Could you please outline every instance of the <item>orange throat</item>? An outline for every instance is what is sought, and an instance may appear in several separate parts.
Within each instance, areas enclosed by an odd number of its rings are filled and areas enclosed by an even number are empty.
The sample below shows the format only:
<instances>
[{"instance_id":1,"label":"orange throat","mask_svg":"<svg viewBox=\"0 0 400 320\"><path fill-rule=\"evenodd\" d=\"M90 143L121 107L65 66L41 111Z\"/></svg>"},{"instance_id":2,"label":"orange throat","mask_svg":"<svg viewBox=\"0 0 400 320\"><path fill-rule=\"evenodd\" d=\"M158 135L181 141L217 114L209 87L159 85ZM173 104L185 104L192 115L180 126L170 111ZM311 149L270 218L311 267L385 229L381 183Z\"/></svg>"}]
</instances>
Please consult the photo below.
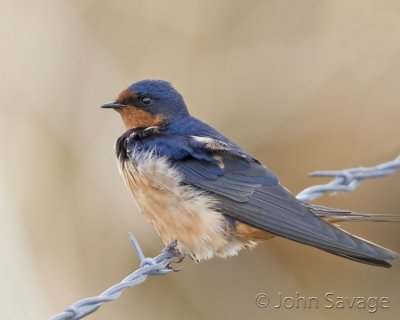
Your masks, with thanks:
<instances>
[{"instance_id":1,"label":"orange throat","mask_svg":"<svg viewBox=\"0 0 400 320\"><path fill-rule=\"evenodd\" d=\"M132 106L128 106L117 110L120 114L125 126L127 130L139 128L145 128L162 125L166 121L160 116L155 116L148 112L140 108Z\"/></svg>"}]
</instances>

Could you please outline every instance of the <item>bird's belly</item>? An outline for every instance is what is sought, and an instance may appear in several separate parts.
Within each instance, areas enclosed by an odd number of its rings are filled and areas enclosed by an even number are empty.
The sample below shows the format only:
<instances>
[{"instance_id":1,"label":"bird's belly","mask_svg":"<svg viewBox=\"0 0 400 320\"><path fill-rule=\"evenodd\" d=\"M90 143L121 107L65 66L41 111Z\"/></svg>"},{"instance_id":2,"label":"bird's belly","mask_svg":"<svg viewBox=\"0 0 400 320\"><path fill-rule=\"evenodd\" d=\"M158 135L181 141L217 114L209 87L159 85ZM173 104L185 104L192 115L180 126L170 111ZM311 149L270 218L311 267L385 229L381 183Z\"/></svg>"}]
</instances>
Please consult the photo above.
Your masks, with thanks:
<instances>
[{"instance_id":1,"label":"bird's belly","mask_svg":"<svg viewBox=\"0 0 400 320\"><path fill-rule=\"evenodd\" d=\"M198 260L211 258L215 254L229 246L225 231L225 218L214 209L214 203L212 198L189 186L180 185L181 177L177 171L170 166L166 159L158 157L149 152L131 155L131 159L124 160L119 163L121 173L128 187L131 191L140 209L153 225L165 244L177 240L179 249L184 253L192 256Z\"/></svg>"},{"instance_id":2,"label":"bird's belly","mask_svg":"<svg viewBox=\"0 0 400 320\"><path fill-rule=\"evenodd\" d=\"M249 239L236 236L229 227L223 215L215 209L216 199L193 187L181 184L181 175L168 162L165 158L157 157L149 152L132 155L130 159L123 160L119 162L120 171L128 187L131 191L140 209L153 225L165 244L171 243L174 239L178 241L178 248L183 253L188 254L197 260L210 259L215 255L224 257L236 254L243 247L252 247L256 243Z\"/></svg>"}]
</instances>

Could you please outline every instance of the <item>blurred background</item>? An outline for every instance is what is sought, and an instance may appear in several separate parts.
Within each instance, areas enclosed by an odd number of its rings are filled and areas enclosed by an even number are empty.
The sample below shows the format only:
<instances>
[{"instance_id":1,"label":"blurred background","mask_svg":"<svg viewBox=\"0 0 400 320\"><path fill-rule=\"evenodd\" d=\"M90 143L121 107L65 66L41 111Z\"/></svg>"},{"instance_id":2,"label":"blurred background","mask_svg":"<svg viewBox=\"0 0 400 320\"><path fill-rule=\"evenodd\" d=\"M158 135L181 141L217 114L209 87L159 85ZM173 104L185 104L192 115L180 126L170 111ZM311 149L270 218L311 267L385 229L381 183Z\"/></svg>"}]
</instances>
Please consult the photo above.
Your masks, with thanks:
<instances>
[{"instance_id":1,"label":"blurred background","mask_svg":"<svg viewBox=\"0 0 400 320\"><path fill-rule=\"evenodd\" d=\"M183 95L192 113L222 131L266 164L280 176L282 183L295 193L310 185L326 181L307 177L309 171L372 165L395 158L400 152L400 36L400 5L398 1L357 0L341 1L259 1L229 0L214 1L50 0L2 0L0 24L1 45L0 170L0 318L5 319L44 319L60 311L78 299L98 294L136 269L139 263L128 239L128 231L134 232L148 257L157 255L163 246L153 229L138 211L118 172L113 150L114 142L124 129L117 113L97 108L112 99L132 82L146 78L170 80ZM400 311L400 262L389 269L376 268L356 263L304 246L281 239L275 239L228 260L217 259L197 264L188 259L182 272L162 277L153 277L140 286L125 291L121 298L102 307L90 319L306 319L397 319ZM367 212L400 213L400 173L384 179L368 181L353 193L322 198L316 203ZM332 292L337 296L390 297L389 308L371 314L365 309L291 309L257 308L254 299L259 292L267 293L275 305L280 292L288 296L317 296L323 301L325 292ZM400 252L400 224L360 224L342 225L349 231Z\"/></svg>"}]
</instances>

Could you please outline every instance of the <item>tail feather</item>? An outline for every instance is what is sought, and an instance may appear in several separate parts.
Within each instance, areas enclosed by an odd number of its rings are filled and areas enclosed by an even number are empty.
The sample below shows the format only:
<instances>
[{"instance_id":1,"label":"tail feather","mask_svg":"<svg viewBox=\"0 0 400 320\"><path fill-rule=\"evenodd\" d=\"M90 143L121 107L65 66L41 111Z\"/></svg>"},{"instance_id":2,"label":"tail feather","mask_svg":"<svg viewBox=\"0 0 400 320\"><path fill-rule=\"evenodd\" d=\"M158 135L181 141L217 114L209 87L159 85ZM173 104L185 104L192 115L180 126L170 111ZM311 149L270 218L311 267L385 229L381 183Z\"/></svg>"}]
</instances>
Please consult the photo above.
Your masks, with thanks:
<instances>
[{"instance_id":1,"label":"tail feather","mask_svg":"<svg viewBox=\"0 0 400 320\"><path fill-rule=\"evenodd\" d=\"M399 259L399 254L393 251L356 236L350 234L344 230L339 228L336 225L336 228L341 230L345 234L350 236L359 243L359 250L356 252L344 252L340 250L335 250L322 248L322 250L329 252L329 253L367 264L388 268L392 266L388 261ZM316 216L321 218L326 221L331 223L346 222L400 222L400 215L384 214L362 213L339 209L326 207L312 204L305 203L304 205Z\"/></svg>"},{"instance_id":2,"label":"tail feather","mask_svg":"<svg viewBox=\"0 0 400 320\"><path fill-rule=\"evenodd\" d=\"M310 204L306 204L306 205L314 215L324 219L325 220L332 223L343 222L400 222L400 215L390 214L363 213L333 208Z\"/></svg>"}]
</instances>

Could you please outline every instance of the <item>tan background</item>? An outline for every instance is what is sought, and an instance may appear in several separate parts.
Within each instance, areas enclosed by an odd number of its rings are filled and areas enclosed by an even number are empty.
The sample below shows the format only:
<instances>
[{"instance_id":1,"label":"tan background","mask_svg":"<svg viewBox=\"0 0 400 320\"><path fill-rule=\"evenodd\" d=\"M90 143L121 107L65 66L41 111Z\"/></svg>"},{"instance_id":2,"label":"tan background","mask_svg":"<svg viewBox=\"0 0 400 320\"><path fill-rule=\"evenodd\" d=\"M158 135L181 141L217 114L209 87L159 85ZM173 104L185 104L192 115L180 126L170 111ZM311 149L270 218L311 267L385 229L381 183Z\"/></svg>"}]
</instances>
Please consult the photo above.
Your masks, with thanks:
<instances>
[{"instance_id":1,"label":"tan background","mask_svg":"<svg viewBox=\"0 0 400 320\"><path fill-rule=\"evenodd\" d=\"M118 174L113 154L113 143L124 130L116 113L99 109L99 105L112 99L130 83L145 78L168 79L183 93L192 113L215 126L264 162L280 176L283 183L296 193L306 186L321 182L307 177L307 173L316 169L336 169L362 165L366 166L393 159L400 151L400 5L398 1L320 1L316 0L290 1L199 1L1 0L0 25L1 44L0 171L0 318L5 319L45 319L78 299L97 294L121 279L137 267L138 262L127 238L128 231L134 231L148 256L155 256L163 246L154 231L139 213ZM388 270L366 266L335 257L314 249L279 239L259 246L255 251L227 260L215 260L199 264L186 260L183 272L147 280L145 284L126 291L120 299L101 308L90 319L398 319L400 310L400 262ZM321 306L316 310L288 310L258 309L253 299L258 292L268 292L276 304L278 293L322 297L329 290L339 296L390 296L390 309L371 314L364 310L327 310ZM368 182L351 194L321 199L318 203L368 212L400 213L400 173L389 178ZM358 224L345 226L348 230L400 252L399 224Z\"/></svg>"}]
</instances>

